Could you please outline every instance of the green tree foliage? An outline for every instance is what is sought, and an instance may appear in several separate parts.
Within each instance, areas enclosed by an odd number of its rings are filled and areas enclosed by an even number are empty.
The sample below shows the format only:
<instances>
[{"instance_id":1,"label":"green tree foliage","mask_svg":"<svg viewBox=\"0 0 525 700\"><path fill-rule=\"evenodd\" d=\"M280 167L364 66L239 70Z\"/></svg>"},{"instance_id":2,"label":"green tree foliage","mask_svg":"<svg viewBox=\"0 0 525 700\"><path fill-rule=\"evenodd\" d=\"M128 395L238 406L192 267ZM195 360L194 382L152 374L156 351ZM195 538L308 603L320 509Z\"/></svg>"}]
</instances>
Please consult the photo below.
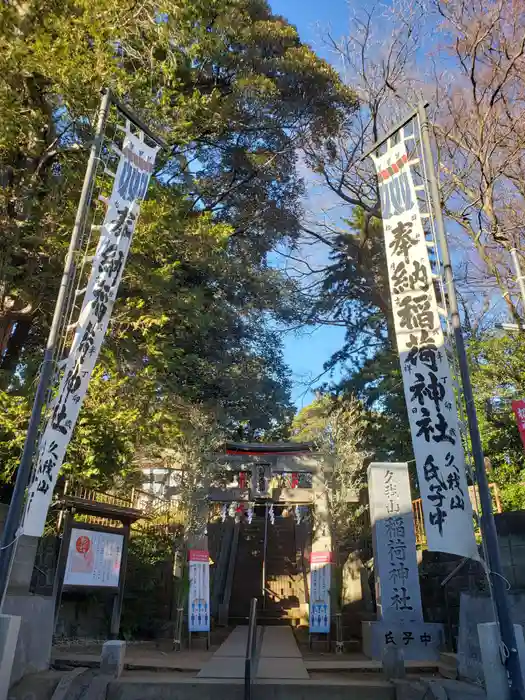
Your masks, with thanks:
<instances>
[{"instance_id":1,"label":"green tree foliage","mask_svg":"<svg viewBox=\"0 0 525 700\"><path fill-rule=\"evenodd\" d=\"M185 424L181 405L194 404L217 415L223 430L245 437L273 427L290 413L289 385L279 341L270 329L270 319L293 320L298 312L295 286L267 266L267 255L278 243L298 237L302 183L296 168L296 151L305 139L320 143L337 131L344 116L355 108L355 99L330 67L301 42L294 27L271 12L265 0L147 0L137 6L110 0L30 0L5 4L1 7L0 138L0 397L5 417L0 424L0 459L5 478L16 465L36 373L45 342L79 194L91 135L89 123L97 107L101 87L109 86L151 124L172 147L159 156L159 168L144 206L104 351L68 457L73 468L97 480L126 468L136 447L176 439Z\"/></svg>"},{"instance_id":2,"label":"green tree foliage","mask_svg":"<svg viewBox=\"0 0 525 700\"><path fill-rule=\"evenodd\" d=\"M331 413L334 409L334 399L328 394L318 393L313 401L309 404L301 409L294 417L291 428L291 432L294 441L301 442L312 442L318 446L324 443L329 432L329 418Z\"/></svg>"},{"instance_id":3,"label":"green tree foliage","mask_svg":"<svg viewBox=\"0 0 525 700\"><path fill-rule=\"evenodd\" d=\"M364 436L368 426L369 418L361 403L354 398L344 400L336 399L327 394L319 394L313 402L299 411L292 424L291 434L296 441L312 441L318 450L332 457L333 463L331 502L332 527L336 542L340 548L355 535L355 524L361 513L360 509L348 501L348 495L358 495L366 483L366 470L369 454L364 446Z\"/></svg>"},{"instance_id":4,"label":"green tree foliage","mask_svg":"<svg viewBox=\"0 0 525 700\"><path fill-rule=\"evenodd\" d=\"M331 238L330 265L324 270L322 288L316 311L323 316L332 317L344 323L346 336L344 344L339 353L335 354L331 361L332 366L341 361L352 360L356 368L362 366L364 359L371 357L390 343L395 343L390 322L391 309L382 224L381 220L375 217L366 216L362 208L354 208L352 218L343 220L344 228Z\"/></svg>"},{"instance_id":5,"label":"green tree foliage","mask_svg":"<svg viewBox=\"0 0 525 700\"><path fill-rule=\"evenodd\" d=\"M382 224L380 219L366 214L363 209L355 207L352 218L343 220L347 227L331 239L334 244L330 256L330 264L324 272L321 293L315 309L315 313L345 325L345 339L342 347L327 362L325 368L330 370L340 363L346 368L341 382L331 388L340 398L357 396L371 416L363 436L365 448L373 453L376 460L412 460L412 452L399 359L393 325Z\"/></svg>"},{"instance_id":6,"label":"green tree foliage","mask_svg":"<svg viewBox=\"0 0 525 700\"><path fill-rule=\"evenodd\" d=\"M493 470L488 479L496 482L501 490L504 509L521 509L525 507L525 453L511 404L512 400L525 398L525 337L521 334L503 335L499 333L489 332L471 340L469 348L475 399L485 455L491 462Z\"/></svg>"}]
</instances>

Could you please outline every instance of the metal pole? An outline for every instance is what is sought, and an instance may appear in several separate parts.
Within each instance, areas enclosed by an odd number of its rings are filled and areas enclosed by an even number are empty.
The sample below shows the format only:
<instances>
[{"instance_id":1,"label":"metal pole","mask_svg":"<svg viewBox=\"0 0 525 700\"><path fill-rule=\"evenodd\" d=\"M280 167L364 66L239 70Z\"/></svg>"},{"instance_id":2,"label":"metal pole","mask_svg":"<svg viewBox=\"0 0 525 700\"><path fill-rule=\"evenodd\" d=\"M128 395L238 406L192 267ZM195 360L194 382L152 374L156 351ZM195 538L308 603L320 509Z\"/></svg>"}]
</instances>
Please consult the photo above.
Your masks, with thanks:
<instances>
[{"instance_id":1,"label":"metal pole","mask_svg":"<svg viewBox=\"0 0 525 700\"><path fill-rule=\"evenodd\" d=\"M517 282L519 286L522 303L522 314L525 315L525 277L522 273L518 252L516 248L511 248L510 251L514 267Z\"/></svg>"},{"instance_id":2,"label":"metal pole","mask_svg":"<svg viewBox=\"0 0 525 700\"><path fill-rule=\"evenodd\" d=\"M430 141L428 120L424 103L419 103L418 110L420 121L421 137L435 222L437 240L440 248L444 271L444 275L464 395L476 477L482 506L481 529L487 552L488 565L499 624L501 637L507 655L506 664L510 682L512 700L525 700L525 691L509 604L502 568L496 528L492 510L492 502L485 467L484 457L468 365L467 355L461 325L450 257L440 202L440 194L434 164Z\"/></svg>"},{"instance_id":3,"label":"metal pole","mask_svg":"<svg viewBox=\"0 0 525 700\"><path fill-rule=\"evenodd\" d=\"M128 551L130 535L130 522L124 523L123 534L123 545L119 575L118 589L113 604L110 626L110 640L116 640L119 638L122 609L124 598L125 583L127 564Z\"/></svg>"},{"instance_id":4,"label":"metal pole","mask_svg":"<svg viewBox=\"0 0 525 700\"><path fill-rule=\"evenodd\" d=\"M17 474L15 485L0 544L0 610L2 609L8 585L15 544L24 506L24 496L30 478L35 448L42 412L53 375L53 361L61 323L66 309L68 291L74 278L76 263L75 257L79 246L91 200L92 187L95 176L103 140L104 130L112 100L110 90L105 90L100 105L94 140L92 144L70 243L47 342L25 442Z\"/></svg>"},{"instance_id":5,"label":"metal pole","mask_svg":"<svg viewBox=\"0 0 525 700\"><path fill-rule=\"evenodd\" d=\"M129 108L129 107L119 100L113 94L112 98L112 102L121 113L151 139L163 148L168 148L168 143L152 131L148 125Z\"/></svg>"},{"instance_id":6,"label":"metal pole","mask_svg":"<svg viewBox=\"0 0 525 700\"><path fill-rule=\"evenodd\" d=\"M54 617L53 636L56 632L56 627L59 619L64 583L69 547L74 519L73 512L69 508L66 515L64 529L61 541L53 587L53 599L55 607Z\"/></svg>"},{"instance_id":7,"label":"metal pole","mask_svg":"<svg viewBox=\"0 0 525 700\"><path fill-rule=\"evenodd\" d=\"M263 595L262 603L263 611L266 607L266 559L267 547L268 525L268 502L265 505L265 519L264 538L263 551L262 574L262 597Z\"/></svg>"},{"instance_id":8,"label":"metal pole","mask_svg":"<svg viewBox=\"0 0 525 700\"><path fill-rule=\"evenodd\" d=\"M418 115L418 111L416 108L408 115L398 122L383 136L365 151L359 158L359 162L363 161L375 152L385 142L413 120ZM424 104L425 108L429 103L425 102Z\"/></svg>"}]
</instances>

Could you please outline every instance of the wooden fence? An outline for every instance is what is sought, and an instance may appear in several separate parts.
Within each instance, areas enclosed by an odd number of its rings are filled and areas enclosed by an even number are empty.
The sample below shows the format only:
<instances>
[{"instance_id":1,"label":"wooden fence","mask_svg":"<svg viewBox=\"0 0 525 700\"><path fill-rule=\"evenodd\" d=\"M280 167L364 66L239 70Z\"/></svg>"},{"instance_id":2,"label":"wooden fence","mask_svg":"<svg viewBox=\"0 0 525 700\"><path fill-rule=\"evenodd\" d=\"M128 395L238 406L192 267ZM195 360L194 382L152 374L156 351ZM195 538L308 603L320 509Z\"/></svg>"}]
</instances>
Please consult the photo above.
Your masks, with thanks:
<instances>
[{"instance_id":1,"label":"wooden fence","mask_svg":"<svg viewBox=\"0 0 525 700\"><path fill-rule=\"evenodd\" d=\"M169 528L184 524L186 516L183 506L171 502L148 492L133 488L128 496L120 496L95 490L76 482L67 481L64 488L64 495L74 496L98 502L143 510L145 517L133 524L132 529L141 530L152 528L168 532ZM414 499L412 503L416 541L417 546L426 547L426 537L423 513L422 499ZM494 512L502 513L502 508L499 487L494 483L489 484L492 494ZM120 525L106 519L94 516L84 516L85 521L105 526ZM480 502L476 487L470 486L469 493L474 510L478 510L476 504Z\"/></svg>"},{"instance_id":2,"label":"wooden fence","mask_svg":"<svg viewBox=\"0 0 525 700\"><path fill-rule=\"evenodd\" d=\"M78 497L98 503L102 503L140 510L144 513L144 517L134 522L131 529L136 530L154 529L168 531L172 528L184 524L186 515L183 506L159 497L154 494L138 489L132 489L128 495L120 496L110 493L99 491L69 479L65 484L63 495ZM79 517L86 522L103 526L120 526L120 522L114 522L106 518L90 515Z\"/></svg>"}]
</instances>

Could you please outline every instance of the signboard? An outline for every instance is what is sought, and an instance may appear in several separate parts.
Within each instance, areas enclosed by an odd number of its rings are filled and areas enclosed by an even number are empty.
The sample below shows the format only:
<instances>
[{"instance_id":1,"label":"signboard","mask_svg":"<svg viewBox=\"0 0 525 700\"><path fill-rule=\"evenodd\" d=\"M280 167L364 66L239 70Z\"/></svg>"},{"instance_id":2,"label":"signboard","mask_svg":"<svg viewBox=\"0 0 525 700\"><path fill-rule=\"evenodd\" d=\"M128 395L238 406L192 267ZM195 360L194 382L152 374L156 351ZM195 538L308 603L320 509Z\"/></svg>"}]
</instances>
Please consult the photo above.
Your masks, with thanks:
<instances>
[{"instance_id":1,"label":"signboard","mask_svg":"<svg viewBox=\"0 0 525 700\"><path fill-rule=\"evenodd\" d=\"M330 603L331 569L332 553L329 551L319 551L310 553L310 594L309 617L309 629L310 633L321 633L328 634L330 630Z\"/></svg>"},{"instance_id":2,"label":"signboard","mask_svg":"<svg viewBox=\"0 0 525 700\"><path fill-rule=\"evenodd\" d=\"M525 400L521 399L512 401L512 408L516 417L518 427L523 445L525 446Z\"/></svg>"},{"instance_id":3,"label":"signboard","mask_svg":"<svg viewBox=\"0 0 525 700\"><path fill-rule=\"evenodd\" d=\"M368 486L370 509L370 516L373 534L374 566L376 590L376 601L380 619L395 623L403 623L407 621L423 621L411 496L408 471L408 465L404 463L372 463L368 468Z\"/></svg>"},{"instance_id":4,"label":"signboard","mask_svg":"<svg viewBox=\"0 0 525 700\"><path fill-rule=\"evenodd\" d=\"M64 581L64 585L69 586L100 587L118 588L125 535L87 529L72 528L69 546Z\"/></svg>"},{"instance_id":5,"label":"signboard","mask_svg":"<svg viewBox=\"0 0 525 700\"><path fill-rule=\"evenodd\" d=\"M405 661L422 661L439 660L444 638L444 632L442 623L409 622L400 623L384 622L371 622L367 621L362 623L363 649L364 654L373 659L382 660L387 649L395 649L402 652Z\"/></svg>"},{"instance_id":6,"label":"signboard","mask_svg":"<svg viewBox=\"0 0 525 700\"><path fill-rule=\"evenodd\" d=\"M188 604L188 626L189 632L206 632L210 630L210 606L209 565L209 552L205 550L189 550L189 574L190 586Z\"/></svg>"},{"instance_id":7,"label":"signboard","mask_svg":"<svg viewBox=\"0 0 525 700\"><path fill-rule=\"evenodd\" d=\"M145 196L154 164L157 148L148 147L144 142L142 133L138 136L132 134L128 128L124 140L113 188L109 201L72 345L56 398L53 403L52 412L44 428L40 442L35 470L29 490L23 526L23 534L34 536L42 535L56 480L77 421L111 316L139 212L139 203Z\"/></svg>"},{"instance_id":8,"label":"signboard","mask_svg":"<svg viewBox=\"0 0 525 700\"><path fill-rule=\"evenodd\" d=\"M386 153L374 159L378 177L392 307L406 402L423 506L428 549L474 558L478 556L473 527L472 508L468 494L464 459L452 380L435 292L426 239L404 141L387 148Z\"/></svg>"}]
</instances>

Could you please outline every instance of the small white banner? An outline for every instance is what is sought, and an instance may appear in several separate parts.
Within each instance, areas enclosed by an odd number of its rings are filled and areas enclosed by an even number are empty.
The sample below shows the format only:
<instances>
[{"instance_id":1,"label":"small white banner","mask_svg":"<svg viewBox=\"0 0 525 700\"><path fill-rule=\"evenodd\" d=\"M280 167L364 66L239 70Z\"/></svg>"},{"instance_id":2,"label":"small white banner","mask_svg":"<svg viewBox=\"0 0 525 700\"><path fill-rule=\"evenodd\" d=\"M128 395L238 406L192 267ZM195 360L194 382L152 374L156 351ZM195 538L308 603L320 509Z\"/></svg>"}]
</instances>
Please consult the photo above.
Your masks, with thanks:
<instances>
[{"instance_id":1,"label":"small white banner","mask_svg":"<svg viewBox=\"0 0 525 700\"><path fill-rule=\"evenodd\" d=\"M464 455L460 434L452 380L446 353L426 241L405 145L402 141L388 149L384 155L374 158L378 177L393 314L408 414L423 506L428 549L474 558L478 556L473 527L472 510L467 487Z\"/></svg>"},{"instance_id":2,"label":"small white banner","mask_svg":"<svg viewBox=\"0 0 525 700\"><path fill-rule=\"evenodd\" d=\"M119 582L124 540L124 535L93 530L73 528L71 532L64 582L68 586L103 587L118 588Z\"/></svg>"},{"instance_id":3,"label":"small white banner","mask_svg":"<svg viewBox=\"0 0 525 700\"><path fill-rule=\"evenodd\" d=\"M189 550L189 576L190 586L188 604L188 628L190 632L206 632L210 630L210 616L209 553L205 550Z\"/></svg>"},{"instance_id":4,"label":"small white banner","mask_svg":"<svg viewBox=\"0 0 525 700\"><path fill-rule=\"evenodd\" d=\"M113 188L104 221L73 342L51 415L46 424L41 437L33 480L29 488L23 527L24 534L34 536L42 535L56 480L64 459L110 319L139 212L139 205L146 193L158 148L144 144L142 132L139 137L127 130Z\"/></svg>"},{"instance_id":5,"label":"small white banner","mask_svg":"<svg viewBox=\"0 0 525 700\"><path fill-rule=\"evenodd\" d=\"M330 606L331 571L332 553L329 551L313 551L310 555L310 576L309 629L310 633L317 633L328 634L330 630L331 613Z\"/></svg>"}]
</instances>

